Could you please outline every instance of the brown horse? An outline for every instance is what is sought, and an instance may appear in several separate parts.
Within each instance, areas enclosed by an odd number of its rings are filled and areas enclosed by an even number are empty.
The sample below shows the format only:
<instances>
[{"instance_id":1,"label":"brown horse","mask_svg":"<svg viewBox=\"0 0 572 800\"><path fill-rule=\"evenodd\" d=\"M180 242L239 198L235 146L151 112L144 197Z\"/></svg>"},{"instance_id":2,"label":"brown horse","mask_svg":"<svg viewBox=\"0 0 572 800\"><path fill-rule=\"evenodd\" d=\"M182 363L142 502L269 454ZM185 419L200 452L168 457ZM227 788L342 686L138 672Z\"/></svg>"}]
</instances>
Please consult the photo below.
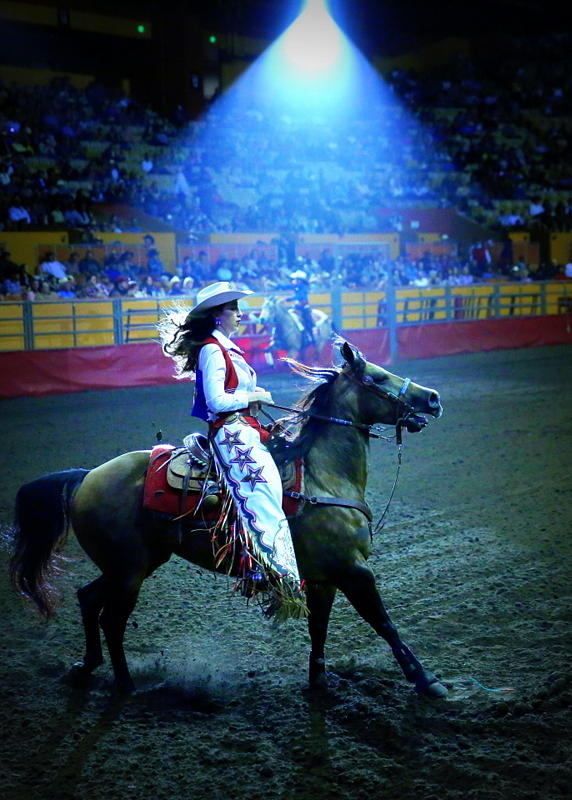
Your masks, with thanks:
<instances>
[{"instance_id":1,"label":"brown horse","mask_svg":"<svg viewBox=\"0 0 572 800\"><path fill-rule=\"evenodd\" d=\"M309 675L311 685L326 684L324 652L329 617L336 590L340 589L361 616L386 640L405 676L418 692L438 698L448 691L401 640L384 607L367 561L371 545L371 513L365 502L368 444L375 422L418 430L426 423L423 413L437 418L443 413L437 392L401 378L365 360L356 349L344 341L340 349L345 363L340 367L322 369L293 364L294 369L317 384L298 402L297 427L287 437L278 435L269 441L278 465L299 457L303 458L305 481L299 512L289 520L299 567L307 588L308 621L311 644ZM76 679L89 675L103 660L100 626L104 633L118 689L129 692L133 687L122 644L127 621L135 606L142 582L174 553L206 569L216 571L210 532L196 519L189 519L181 530L175 522L142 509L143 484L149 461L149 451L125 453L91 470L69 470L48 475L22 486L17 494L11 572L14 588L34 601L43 616L52 614L55 599L49 582L69 525L88 556L101 569L101 575L77 591L87 643L84 658L71 669ZM229 571L238 575L238 560Z\"/></svg>"}]
</instances>

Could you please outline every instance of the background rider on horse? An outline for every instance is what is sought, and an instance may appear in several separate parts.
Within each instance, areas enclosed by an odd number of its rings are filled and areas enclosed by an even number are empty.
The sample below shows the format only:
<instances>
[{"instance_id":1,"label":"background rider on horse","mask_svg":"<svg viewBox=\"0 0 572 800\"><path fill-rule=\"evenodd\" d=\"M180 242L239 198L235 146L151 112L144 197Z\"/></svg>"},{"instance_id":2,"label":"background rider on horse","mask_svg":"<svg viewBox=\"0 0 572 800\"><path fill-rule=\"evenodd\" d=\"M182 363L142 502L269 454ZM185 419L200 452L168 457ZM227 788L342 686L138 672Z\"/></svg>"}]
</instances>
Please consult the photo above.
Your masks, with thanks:
<instances>
[{"instance_id":1,"label":"background rider on horse","mask_svg":"<svg viewBox=\"0 0 572 800\"><path fill-rule=\"evenodd\" d=\"M307 273L300 269L296 269L290 276L294 294L286 299L287 302L294 302L294 308L298 311L303 327L303 336L305 340L303 346L311 345L316 347L313 318L308 296L309 292L309 282Z\"/></svg>"}]
</instances>

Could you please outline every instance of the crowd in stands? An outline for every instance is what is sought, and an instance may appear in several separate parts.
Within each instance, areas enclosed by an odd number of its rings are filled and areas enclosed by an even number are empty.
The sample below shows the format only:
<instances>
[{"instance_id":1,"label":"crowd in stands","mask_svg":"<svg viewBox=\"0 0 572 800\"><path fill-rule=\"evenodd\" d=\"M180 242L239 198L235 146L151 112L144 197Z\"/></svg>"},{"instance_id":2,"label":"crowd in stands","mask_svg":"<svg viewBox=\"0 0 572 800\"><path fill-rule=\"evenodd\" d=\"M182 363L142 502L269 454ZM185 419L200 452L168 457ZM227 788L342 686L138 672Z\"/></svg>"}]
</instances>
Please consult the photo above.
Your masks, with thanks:
<instances>
[{"instance_id":1,"label":"crowd in stands","mask_svg":"<svg viewBox=\"0 0 572 800\"><path fill-rule=\"evenodd\" d=\"M306 273L309 291L327 291L336 287L360 290L383 290L386 286L428 288L442 286L459 286L491 281L522 281L572 278L572 263L563 268L547 263L532 271L524 257L515 258L506 247L493 247L487 242L475 242L463 258L455 252L435 254L428 250L419 258L408 257L390 258L382 247L368 247L366 252L351 252L335 255L326 247L316 257L298 255L292 263L278 247L272 257L255 249L233 258L222 255L212 260L206 250L198 250L194 256L184 256L174 269L165 267L150 235L145 235L148 246L137 250L122 249L119 243L105 249L103 256L88 247L73 250L61 260L55 252L45 252L34 271L12 261L9 252L0 248L0 299L16 301L27 300L36 302L78 298L99 299L128 298L143 299L172 297L191 301L200 287L217 280L231 280L240 286L265 293L290 290L292 269Z\"/></svg>"},{"instance_id":2,"label":"crowd in stands","mask_svg":"<svg viewBox=\"0 0 572 800\"><path fill-rule=\"evenodd\" d=\"M353 232L399 230L399 208L414 205L452 206L489 227L512 228L539 225L550 231L572 230L570 173L572 80L570 36L565 33L532 40L507 38L502 59L458 59L440 70L425 74L396 70L385 77L390 104L372 105L367 114L356 115L335 127L316 117L309 126L306 115L277 115L264 108L239 108L215 103L201 121L166 120L126 97L116 96L95 84L78 90L65 79L56 79L50 87L0 86L0 186L0 227L18 231L33 226L58 226L87 230L128 230L131 220L100 216L100 208L117 203L140 209L190 234L217 231Z\"/></svg>"},{"instance_id":3,"label":"crowd in stands","mask_svg":"<svg viewBox=\"0 0 572 800\"><path fill-rule=\"evenodd\" d=\"M571 231L572 81L570 34L531 39L506 38L503 58L458 59L443 69L426 74L395 70L385 77L390 99L333 127L317 117L309 126L306 115L277 115L262 107L233 108L216 102L201 121L165 120L152 110L94 84L80 91L64 78L55 79L49 87L0 86L0 231L62 228L95 242L99 231L144 231L138 220L109 212L110 205L142 211L186 234L190 243L211 232L279 232L291 237L305 233L389 232L402 230L400 210L410 207L450 207L458 210L503 241L510 230ZM26 265L16 282L8 253L2 256L2 294L18 295L17 282L30 299L50 296L158 296L191 291L205 281L228 273L239 282L282 285L293 265L278 256L276 263L259 262L199 265L166 272L160 263L134 266L126 254L120 264L99 263L86 269L83 256L55 268L48 258L40 265ZM392 282L479 280L491 273L527 279L526 265L501 261L481 269L468 254L446 263L394 262L353 254L326 270L305 264L314 285L377 286ZM551 277L555 268L542 266L535 277Z\"/></svg>"}]
</instances>

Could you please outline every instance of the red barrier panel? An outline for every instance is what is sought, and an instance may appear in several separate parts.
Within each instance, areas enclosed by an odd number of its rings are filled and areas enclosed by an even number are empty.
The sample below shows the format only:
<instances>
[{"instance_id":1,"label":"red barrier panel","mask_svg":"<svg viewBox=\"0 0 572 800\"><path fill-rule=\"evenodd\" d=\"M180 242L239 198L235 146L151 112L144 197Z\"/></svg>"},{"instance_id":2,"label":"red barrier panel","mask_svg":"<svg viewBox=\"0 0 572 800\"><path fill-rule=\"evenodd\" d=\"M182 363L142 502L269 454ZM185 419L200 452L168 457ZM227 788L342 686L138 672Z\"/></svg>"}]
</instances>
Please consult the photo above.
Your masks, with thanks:
<instances>
[{"instance_id":1,"label":"red barrier panel","mask_svg":"<svg viewBox=\"0 0 572 800\"><path fill-rule=\"evenodd\" d=\"M142 386L163 385L177 381L174 375L175 367L173 361L164 355L158 343L151 342L138 344L114 346L10 352L0 353L0 397L37 396L79 391ZM259 370L268 369L263 352L268 342L265 337L245 338L237 339L237 343L244 349L248 360Z\"/></svg>"},{"instance_id":2,"label":"red barrier panel","mask_svg":"<svg viewBox=\"0 0 572 800\"><path fill-rule=\"evenodd\" d=\"M505 349L572 343L572 327L568 315L549 315L541 317L522 317L419 325L397 328L399 358L428 358L440 356Z\"/></svg>"},{"instance_id":3,"label":"red barrier panel","mask_svg":"<svg viewBox=\"0 0 572 800\"><path fill-rule=\"evenodd\" d=\"M363 330L344 331L344 334L347 338L349 342L359 348L360 350L369 361L381 365L387 365L390 361L390 355L389 332L387 329L367 329Z\"/></svg>"},{"instance_id":4,"label":"red barrier panel","mask_svg":"<svg viewBox=\"0 0 572 800\"><path fill-rule=\"evenodd\" d=\"M174 365L171 359L163 355L158 342L117 346L0 353L0 397L39 396L77 391L160 385L174 382ZM558 315L417 325L398 328L399 357L404 358L424 358L490 350L572 343L572 328L570 315ZM347 331L347 338L362 351L369 360L379 364L389 364L388 330L383 329ZM256 370L262 372L271 370L263 357L268 341L267 337L244 337L237 340ZM321 364L331 364L331 352L323 353Z\"/></svg>"}]
</instances>

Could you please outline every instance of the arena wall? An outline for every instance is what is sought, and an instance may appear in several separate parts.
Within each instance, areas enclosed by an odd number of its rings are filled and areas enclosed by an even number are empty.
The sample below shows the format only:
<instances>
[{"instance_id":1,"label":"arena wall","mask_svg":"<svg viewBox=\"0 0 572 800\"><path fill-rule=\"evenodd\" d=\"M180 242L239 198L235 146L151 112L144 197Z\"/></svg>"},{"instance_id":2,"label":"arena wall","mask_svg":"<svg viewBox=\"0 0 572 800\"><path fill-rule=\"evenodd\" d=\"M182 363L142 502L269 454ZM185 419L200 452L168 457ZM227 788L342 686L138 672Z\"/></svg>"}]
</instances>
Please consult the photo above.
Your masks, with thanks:
<instances>
[{"instance_id":1,"label":"arena wall","mask_svg":"<svg viewBox=\"0 0 572 800\"><path fill-rule=\"evenodd\" d=\"M164 385L175 381L173 362L163 355L158 342L143 342L125 345L0 353L0 397L37 396L79 391L144 386ZM524 317L403 326L397 330L398 351L401 358L423 358L463 353L567 343L572 343L571 314ZM389 364L391 352L388 329L344 330L344 336L361 349L369 360L382 364ZM265 359L268 336L248 336L237 340L259 373L275 369L287 369L284 365L270 366ZM322 354L321 363L330 363L331 352Z\"/></svg>"}]
</instances>

